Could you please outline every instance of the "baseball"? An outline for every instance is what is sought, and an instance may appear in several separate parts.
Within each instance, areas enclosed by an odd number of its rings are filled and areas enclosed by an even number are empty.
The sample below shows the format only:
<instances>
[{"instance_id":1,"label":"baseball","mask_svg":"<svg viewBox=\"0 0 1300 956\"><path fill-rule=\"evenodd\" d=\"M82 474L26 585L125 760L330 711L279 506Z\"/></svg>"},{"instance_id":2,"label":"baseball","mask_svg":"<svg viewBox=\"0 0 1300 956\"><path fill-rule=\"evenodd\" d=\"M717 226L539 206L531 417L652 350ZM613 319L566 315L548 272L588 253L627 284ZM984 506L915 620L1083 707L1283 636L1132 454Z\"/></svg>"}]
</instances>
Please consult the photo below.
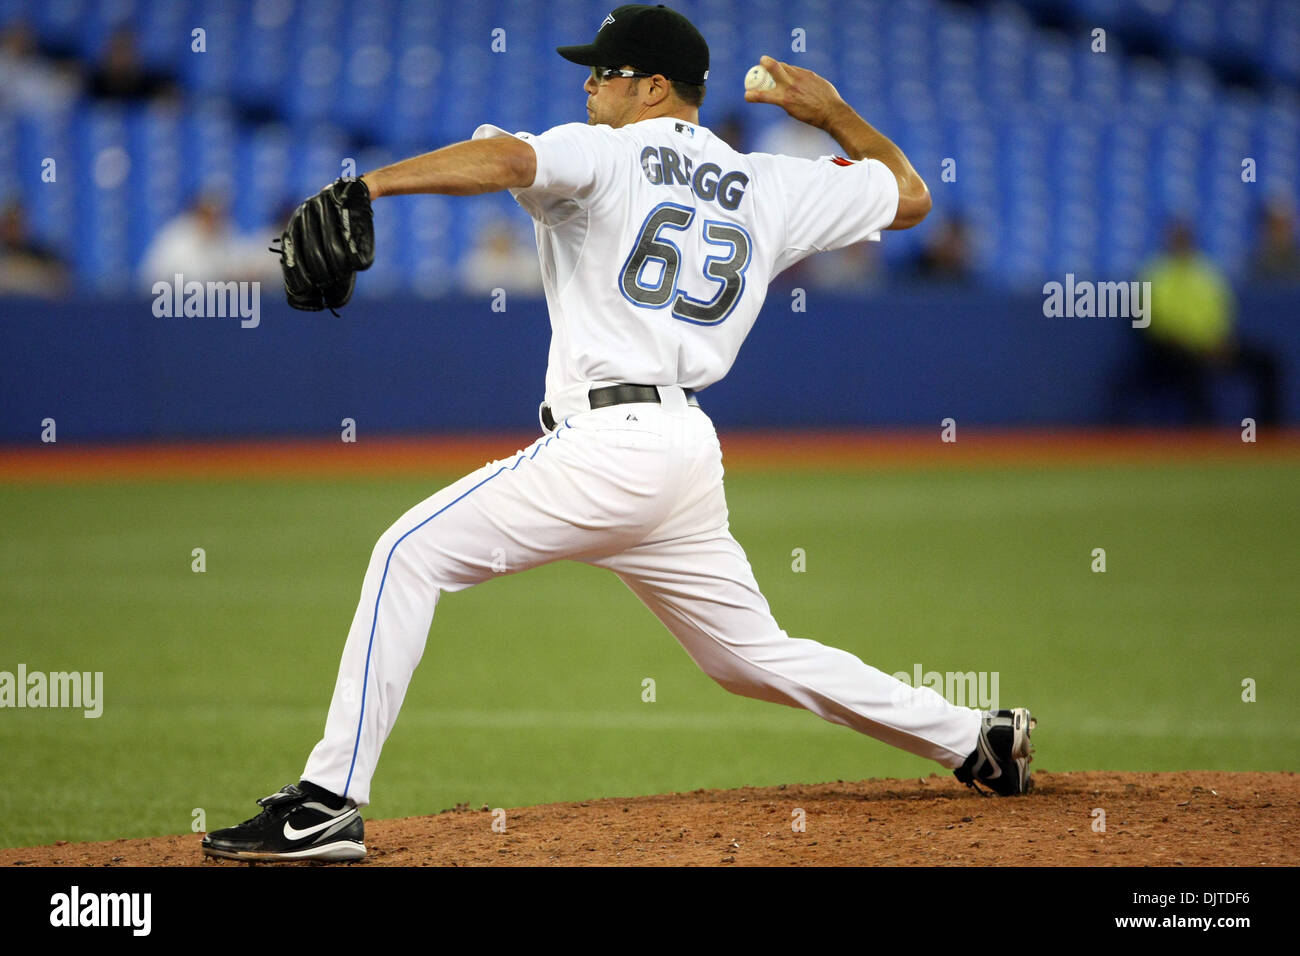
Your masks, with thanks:
<instances>
[{"instance_id":1,"label":"baseball","mask_svg":"<svg viewBox=\"0 0 1300 956\"><path fill-rule=\"evenodd\" d=\"M747 73L745 79L745 90L766 90L775 87L775 81L767 69L761 65L754 65Z\"/></svg>"}]
</instances>

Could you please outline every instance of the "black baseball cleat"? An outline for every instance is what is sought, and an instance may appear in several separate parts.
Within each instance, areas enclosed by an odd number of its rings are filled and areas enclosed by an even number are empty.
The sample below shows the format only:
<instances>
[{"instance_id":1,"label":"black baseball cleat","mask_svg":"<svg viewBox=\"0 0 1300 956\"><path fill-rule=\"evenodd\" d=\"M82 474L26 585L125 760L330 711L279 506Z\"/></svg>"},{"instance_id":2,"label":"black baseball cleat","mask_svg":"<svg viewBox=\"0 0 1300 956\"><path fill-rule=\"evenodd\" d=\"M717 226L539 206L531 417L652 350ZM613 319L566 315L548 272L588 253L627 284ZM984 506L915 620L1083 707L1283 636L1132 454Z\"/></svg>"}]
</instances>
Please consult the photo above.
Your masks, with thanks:
<instances>
[{"instance_id":1,"label":"black baseball cleat","mask_svg":"<svg viewBox=\"0 0 1300 956\"><path fill-rule=\"evenodd\" d=\"M953 771L957 779L973 789L984 793L978 784L982 784L1001 797L1025 794L1032 787L1028 765L1032 759L1031 731L1037 723L1026 708L1011 709L984 713L976 748L961 767Z\"/></svg>"},{"instance_id":2,"label":"black baseball cleat","mask_svg":"<svg viewBox=\"0 0 1300 956\"><path fill-rule=\"evenodd\" d=\"M297 785L288 785L276 793L256 801L264 809L259 815L236 826L219 830L206 835L201 843L204 855L248 861L355 861L365 857L363 822L357 807L345 799L304 781Z\"/></svg>"}]
</instances>

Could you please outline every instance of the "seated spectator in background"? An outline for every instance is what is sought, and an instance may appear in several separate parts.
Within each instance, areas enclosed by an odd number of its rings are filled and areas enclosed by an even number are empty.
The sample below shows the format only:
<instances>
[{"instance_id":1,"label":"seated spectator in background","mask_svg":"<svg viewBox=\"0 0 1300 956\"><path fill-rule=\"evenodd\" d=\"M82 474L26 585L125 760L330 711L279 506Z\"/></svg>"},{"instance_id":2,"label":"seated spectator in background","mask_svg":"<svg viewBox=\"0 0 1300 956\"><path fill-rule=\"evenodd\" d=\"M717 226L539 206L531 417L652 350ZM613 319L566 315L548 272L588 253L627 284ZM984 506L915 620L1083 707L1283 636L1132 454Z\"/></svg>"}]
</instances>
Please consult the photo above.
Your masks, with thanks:
<instances>
[{"instance_id":1,"label":"seated spectator in background","mask_svg":"<svg viewBox=\"0 0 1300 956\"><path fill-rule=\"evenodd\" d=\"M1266 204L1261 217L1261 234L1254 256L1251 273L1253 280L1271 283L1300 283L1300 246L1297 242L1293 209L1290 202L1278 199Z\"/></svg>"},{"instance_id":2,"label":"seated spectator in background","mask_svg":"<svg viewBox=\"0 0 1300 956\"><path fill-rule=\"evenodd\" d=\"M961 282L969 280L972 276L971 250L968 238L968 231L964 219L958 216L951 216L930 232L915 263L915 271L918 276L930 280Z\"/></svg>"},{"instance_id":3,"label":"seated spectator in background","mask_svg":"<svg viewBox=\"0 0 1300 956\"><path fill-rule=\"evenodd\" d=\"M241 279L256 280L277 284L283 281L279 254L271 251L271 243L278 243L286 226L298 204L295 200L285 199L273 208L269 218L251 231L236 237L232 242L231 255Z\"/></svg>"},{"instance_id":4,"label":"seated spectator in background","mask_svg":"<svg viewBox=\"0 0 1300 956\"><path fill-rule=\"evenodd\" d=\"M162 227L150 243L143 257L139 272L141 281L147 289L158 281L172 282L175 273L183 274L185 281L253 280L279 276L278 261L267 250L271 236L242 236L236 232L229 218L225 198L218 193L208 192L200 196L192 207Z\"/></svg>"},{"instance_id":5,"label":"seated spectator in background","mask_svg":"<svg viewBox=\"0 0 1300 956\"><path fill-rule=\"evenodd\" d=\"M69 280L69 270L58 254L29 239L24 208L15 200L10 200L0 208L0 294L7 294L56 297L66 292Z\"/></svg>"},{"instance_id":6,"label":"seated spectator in background","mask_svg":"<svg viewBox=\"0 0 1300 956\"><path fill-rule=\"evenodd\" d=\"M536 250L532 245L519 241L517 232L506 222L492 221L479 231L474 246L463 261L461 268L461 287L465 292L491 294L493 290L499 288L528 295L540 295L543 287Z\"/></svg>"},{"instance_id":7,"label":"seated spectator in background","mask_svg":"<svg viewBox=\"0 0 1300 956\"><path fill-rule=\"evenodd\" d=\"M119 27L109 38L100 64L90 76L89 92L97 98L131 100L141 100L178 94L177 88L170 78L148 70L141 59L133 30L128 27Z\"/></svg>"},{"instance_id":8,"label":"seated spectator in background","mask_svg":"<svg viewBox=\"0 0 1300 956\"><path fill-rule=\"evenodd\" d=\"M1276 359L1266 350L1240 341L1233 333L1235 303L1233 294L1222 272L1196 248L1191 228L1186 222L1175 222L1168 231L1167 252L1149 265L1143 279L1150 282L1150 325L1142 331L1142 374L1146 388L1174 389L1183 399L1192 424L1211 424L1214 419L1209 387L1216 372L1242 372L1250 378L1255 390L1255 417L1259 424L1276 423L1279 409L1279 379Z\"/></svg>"},{"instance_id":9,"label":"seated spectator in background","mask_svg":"<svg viewBox=\"0 0 1300 956\"><path fill-rule=\"evenodd\" d=\"M80 76L75 66L52 60L40 55L34 34L26 24L19 19L0 31L0 111L29 115L37 115L57 111L70 105L80 93Z\"/></svg>"}]
</instances>

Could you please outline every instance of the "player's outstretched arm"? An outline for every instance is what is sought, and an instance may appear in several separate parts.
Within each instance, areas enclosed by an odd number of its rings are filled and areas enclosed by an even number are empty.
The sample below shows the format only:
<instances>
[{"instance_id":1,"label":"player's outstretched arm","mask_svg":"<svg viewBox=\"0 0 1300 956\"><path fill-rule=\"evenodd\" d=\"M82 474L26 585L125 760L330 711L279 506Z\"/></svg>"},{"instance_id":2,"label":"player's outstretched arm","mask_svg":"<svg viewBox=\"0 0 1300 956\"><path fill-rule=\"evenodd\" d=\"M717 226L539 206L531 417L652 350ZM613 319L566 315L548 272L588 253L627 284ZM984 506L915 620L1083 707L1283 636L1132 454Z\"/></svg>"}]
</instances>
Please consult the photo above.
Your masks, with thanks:
<instances>
[{"instance_id":1,"label":"player's outstretched arm","mask_svg":"<svg viewBox=\"0 0 1300 956\"><path fill-rule=\"evenodd\" d=\"M896 217L888 229L905 229L920 223L930 211L932 202L927 186L905 155L894 143L870 125L845 102L831 83L813 71L763 56L759 62L771 75L775 84L771 89L746 91L746 100L780 106L795 119L821 129L833 137L849 158L857 160L869 158L879 160L894 173L899 185L899 202Z\"/></svg>"},{"instance_id":2,"label":"player's outstretched arm","mask_svg":"<svg viewBox=\"0 0 1300 956\"><path fill-rule=\"evenodd\" d=\"M534 183L536 172L536 154L529 144L515 137L503 136L490 139L464 141L375 170L362 176L372 199L387 195L429 193L456 195L473 195L513 188L527 188Z\"/></svg>"}]
</instances>

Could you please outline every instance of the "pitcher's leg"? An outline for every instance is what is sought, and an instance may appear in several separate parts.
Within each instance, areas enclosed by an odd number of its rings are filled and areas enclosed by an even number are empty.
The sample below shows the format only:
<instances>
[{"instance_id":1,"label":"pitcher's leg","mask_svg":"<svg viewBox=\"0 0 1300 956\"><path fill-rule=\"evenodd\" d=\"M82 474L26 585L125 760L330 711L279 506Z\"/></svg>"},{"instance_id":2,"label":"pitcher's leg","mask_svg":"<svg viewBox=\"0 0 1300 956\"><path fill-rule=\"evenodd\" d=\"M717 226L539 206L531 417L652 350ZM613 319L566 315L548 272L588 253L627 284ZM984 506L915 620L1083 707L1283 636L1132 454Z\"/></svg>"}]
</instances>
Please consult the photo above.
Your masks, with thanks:
<instances>
[{"instance_id":1,"label":"pitcher's leg","mask_svg":"<svg viewBox=\"0 0 1300 956\"><path fill-rule=\"evenodd\" d=\"M612 535L591 522L580 527L580 519L596 508L572 490L575 473L590 471L596 458L615 471L620 462L573 429L563 429L509 458L488 464L410 509L383 534L373 550L344 650L323 736L310 755L301 778L365 806L369 801L370 783L384 743L395 722L413 673L421 658L441 592L461 590L504 572L515 572L580 553L584 547L606 542ZM618 491L591 482L591 489L614 499Z\"/></svg>"},{"instance_id":2,"label":"pitcher's leg","mask_svg":"<svg viewBox=\"0 0 1300 956\"><path fill-rule=\"evenodd\" d=\"M711 534L643 546L599 564L614 570L681 643L694 662L727 690L749 697L804 708L829 721L846 726L904 750L935 760L948 769L959 767L976 746L981 724L980 711L952 705L929 687L913 688L845 651L806 639L790 638L774 620L741 547L724 528Z\"/></svg>"},{"instance_id":3,"label":"pitcher's leg","mask_svg":"<svg viewBox=\"0 0 1300 956\"><path fill-rule=\"evenodd\" d=\"M427 554L434 531L460 537L456 524L474 515L464 502L494 479L495 469L485 467L418 504L396 521L379 539L373 549L342 656L324 735L310 754L301 778L363 806L369 803L369 786L381 749L394 724L410 680L421 658L439 595L453 583L433 576ZM477 551L461 558L460 587L491 575L490 557Z\"/></svg>"}]
</instances>

